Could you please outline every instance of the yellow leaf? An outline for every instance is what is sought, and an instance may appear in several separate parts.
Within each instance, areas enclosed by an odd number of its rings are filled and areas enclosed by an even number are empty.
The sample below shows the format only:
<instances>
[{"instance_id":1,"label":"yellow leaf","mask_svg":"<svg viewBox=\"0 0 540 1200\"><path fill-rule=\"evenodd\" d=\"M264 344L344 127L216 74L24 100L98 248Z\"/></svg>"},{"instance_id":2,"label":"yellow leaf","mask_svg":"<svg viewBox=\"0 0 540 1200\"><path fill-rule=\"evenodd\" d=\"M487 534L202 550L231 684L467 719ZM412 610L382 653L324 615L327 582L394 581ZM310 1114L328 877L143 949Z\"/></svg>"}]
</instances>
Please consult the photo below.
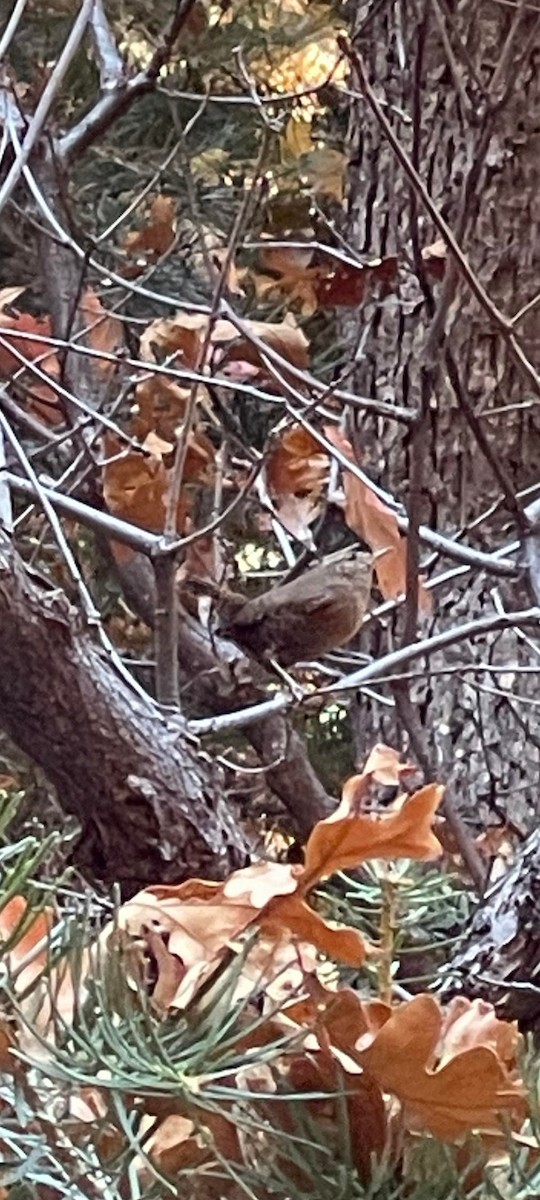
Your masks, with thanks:
<instances>
[{"instance_id":1,"label":"yellow leaf","mask_svg":"<svg viewBox=\"0 0 540 1200\"><path fill-rule=\"evenodd\" d=\"M311 132L311 122L302 118L300 114L293 114L289 119L286 126L284 135L280 138L280 145L282 161L295 161L304 155L309 154L313 147Z\"/></svg>"}]
</instances>

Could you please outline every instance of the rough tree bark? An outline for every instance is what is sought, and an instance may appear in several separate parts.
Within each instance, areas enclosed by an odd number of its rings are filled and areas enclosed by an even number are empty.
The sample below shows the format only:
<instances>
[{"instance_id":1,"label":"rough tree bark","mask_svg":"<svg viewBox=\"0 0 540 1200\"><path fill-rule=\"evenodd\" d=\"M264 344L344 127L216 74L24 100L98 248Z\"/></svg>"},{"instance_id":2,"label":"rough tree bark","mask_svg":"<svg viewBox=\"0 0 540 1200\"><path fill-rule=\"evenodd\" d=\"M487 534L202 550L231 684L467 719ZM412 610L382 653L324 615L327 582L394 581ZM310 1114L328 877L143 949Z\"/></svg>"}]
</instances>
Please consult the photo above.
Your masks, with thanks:
<instances>
[{"instance_id":1,"label":"rough tree bark","mask_svg":"<svg viewBox=\"0 0 540 1200\"><path fill-rule=\"evenodd\" d=\"M367 471L407 505L410 519L459 535L487 550L518 538L523 526L517 491L538 486L540 463L538 388L517 364L507 341L457 270L441 284L428 274L421 252L440 236L363 95L350 108L348 242L368 259L396 253L401 267L398 290L383 300L369 299L361 314L344 320L343 337L361 348L355 379L360 393L424 411L423 425L404 438L393 422L357 416L355 434ZM351 5L353 38L382 111L491 300L510 319L533 300L538 291L540 248L539 165L540 125L540 17L530 6L463 0L370 0ZM394 712L363 696L357 708L356 739L360 758L377 738L421 750L433 773L445 783L473 828L507 821L525 835L537 823L540 741L536 703L538 651L534 641L513 630L473 646L461 644L427 662L422 676L395 693ZM496 591L482 571L468 572L436 590L435 622L440 629L493 611L494 600L510 610L519 607L521 583ZM374 656L414 635L415 618L406 604L404 614L374 622L367 635ZM540 309L535 303L516 326L527 361L538 367L540 346ZM512 942L513 971L519 957L528 969L538 956L528 919L521 937ZM534 838L512 878L513 889L530 896L531 863L538 857ZM497 974L492 960L485 975Z\"/></svg>"},{"instance_id":2,"label":"rough tree bark","mask_svg":"<svg viewBox=\"0 0 540 1200\"><path fill-rule=\"evenodd\" d=\"M134 693L106 660L63 593L39 587L29 576L3 532L0 536L0 711L2 724L14 741L42 766L57 789L64 807L78 817L83 831L74 856L80 869L108 885L118 880L125 894L152 882L176 882L187 876L217 877L244 863L248 845L224 803L220 772L185 733L180 720L167 721L153 704Z\"/></svg>"},{"instance_id":3,"label":"rough tree bark","mask_svg":"<svg viewBox=\"0 0 540 1200\"><path fill-rule=\"evenodd\" d=\"M442 997L462 993L470 997L490 997L501 1017L519 1020L524 1028L538 1030L540 1019L540 831L535 830L526 841L513 866L487 894L475 914L465 938L451 962L442 973Z\"/></svg>"}]
</instances>

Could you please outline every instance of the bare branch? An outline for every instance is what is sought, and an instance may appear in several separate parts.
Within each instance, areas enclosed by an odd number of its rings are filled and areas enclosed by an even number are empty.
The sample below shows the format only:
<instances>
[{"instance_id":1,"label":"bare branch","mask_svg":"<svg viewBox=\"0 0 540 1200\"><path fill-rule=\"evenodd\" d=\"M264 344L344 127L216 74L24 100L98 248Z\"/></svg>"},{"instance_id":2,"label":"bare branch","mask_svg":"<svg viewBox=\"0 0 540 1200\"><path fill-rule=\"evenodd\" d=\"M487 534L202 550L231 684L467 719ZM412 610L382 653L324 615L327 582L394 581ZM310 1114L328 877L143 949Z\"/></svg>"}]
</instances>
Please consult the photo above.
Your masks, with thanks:
<instances>
[{"instance_id":1,"label":"bare branch","mask_svg":"<svg viewBox=\"0 0 540 1200\"><path fill-rule=\"evenodd\" d=\"M114 83L107 95L102 96L87 115L60 139L58 146L59 156L64 165L83 154L123 113L127 112L138 99L154 89L162 69L168 60L178 37L195 4L195 0L177 0L176 9L168 29L164 34L147 68L128 81L121 77Z\"/></svg>"}]
</instances>

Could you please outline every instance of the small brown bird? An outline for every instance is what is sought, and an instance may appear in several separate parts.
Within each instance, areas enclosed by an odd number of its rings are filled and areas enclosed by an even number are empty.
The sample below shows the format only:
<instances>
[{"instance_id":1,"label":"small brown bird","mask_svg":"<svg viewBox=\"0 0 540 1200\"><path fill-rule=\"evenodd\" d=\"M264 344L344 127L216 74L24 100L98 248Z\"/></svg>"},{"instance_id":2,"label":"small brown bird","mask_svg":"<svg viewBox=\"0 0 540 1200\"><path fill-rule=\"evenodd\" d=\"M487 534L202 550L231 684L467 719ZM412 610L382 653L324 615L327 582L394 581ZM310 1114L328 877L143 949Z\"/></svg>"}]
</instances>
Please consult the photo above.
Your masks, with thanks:
<instances>
[{"instance_id":1,"label":"small brown bird","mask_svg":"<svg viewBox=\"0 0 540 1200\"><path fill-rule=\"evenodd\" d=\"M371 585L373 560L370 554L356 551L346 557L337 556L309 569L298 578L284 585L274 587L257 598L248 599L234 592L224 593L218 603L219 633L237 642L245 651L262 660L274 659L285 667L302 660L312 660L348 642L360 628L368 603Z\"/></svg>"}]
</instances>

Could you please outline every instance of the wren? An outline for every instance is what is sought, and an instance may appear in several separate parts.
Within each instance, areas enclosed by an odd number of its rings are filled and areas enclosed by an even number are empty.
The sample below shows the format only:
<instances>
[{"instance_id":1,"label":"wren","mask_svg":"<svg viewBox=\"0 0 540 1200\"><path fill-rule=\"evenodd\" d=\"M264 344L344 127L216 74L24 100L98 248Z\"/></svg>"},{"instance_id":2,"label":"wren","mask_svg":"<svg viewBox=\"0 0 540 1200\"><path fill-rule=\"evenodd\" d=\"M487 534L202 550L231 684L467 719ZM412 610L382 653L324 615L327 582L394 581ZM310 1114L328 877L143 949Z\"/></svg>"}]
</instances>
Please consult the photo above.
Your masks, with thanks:
<instances>
[{"instance_id":1,"label":"wren","mask_svg":"<svg viewBox=\"0 0 540 1200\"><path fill-rule=\"evenodd\" d=\"M257 598L249 599L235 592L223 592L217 601L218 633L236 641L243 650L260 660L275 660L285 666L290 666L301 660L315 659L345 644L358 632L367 608L371 588L373 559L370 554L357 551L345 558L331 559L309 569L298 578L281 586L275 586Z\"/></svg>"}]
</instances>

